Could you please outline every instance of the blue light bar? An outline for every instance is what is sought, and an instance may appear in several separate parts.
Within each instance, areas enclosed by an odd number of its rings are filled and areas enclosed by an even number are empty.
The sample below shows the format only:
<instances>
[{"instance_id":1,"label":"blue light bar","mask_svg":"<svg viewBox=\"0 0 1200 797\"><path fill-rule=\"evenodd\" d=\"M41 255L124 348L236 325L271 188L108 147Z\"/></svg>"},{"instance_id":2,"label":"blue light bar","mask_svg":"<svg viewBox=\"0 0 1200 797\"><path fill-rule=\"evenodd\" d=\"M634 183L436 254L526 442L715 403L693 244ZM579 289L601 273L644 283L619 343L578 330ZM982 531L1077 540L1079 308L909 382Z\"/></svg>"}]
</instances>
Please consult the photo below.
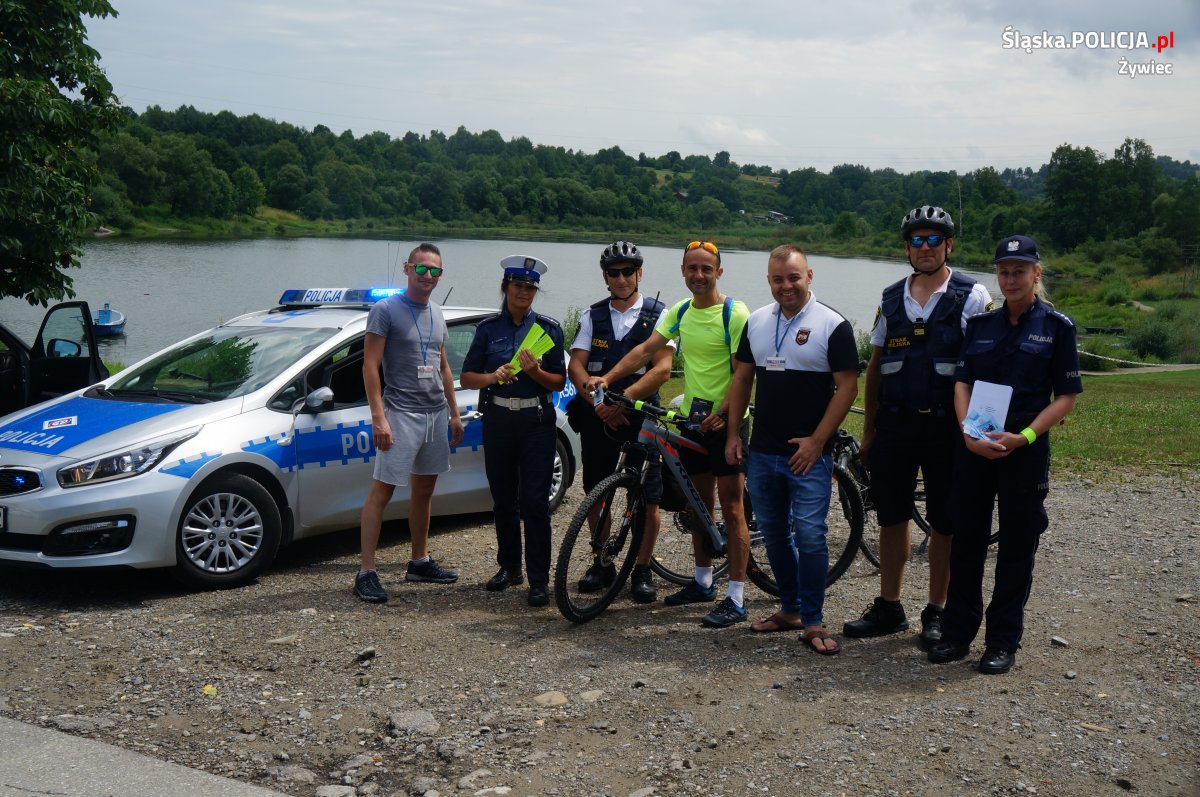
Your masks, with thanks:
<instances>
[{"instance_id":1,"label":"blue light bar","mask_svg":"<svg viewBox=\"0 0 1200 797\"><path fill-rule=\"evenodd\" d=\"M279 305L294 306L312 306L348 304L356 305L371 304L404 292L404 288L318 288L314 289L286 289L279 300Z\"/></svg>"}]
</instances>

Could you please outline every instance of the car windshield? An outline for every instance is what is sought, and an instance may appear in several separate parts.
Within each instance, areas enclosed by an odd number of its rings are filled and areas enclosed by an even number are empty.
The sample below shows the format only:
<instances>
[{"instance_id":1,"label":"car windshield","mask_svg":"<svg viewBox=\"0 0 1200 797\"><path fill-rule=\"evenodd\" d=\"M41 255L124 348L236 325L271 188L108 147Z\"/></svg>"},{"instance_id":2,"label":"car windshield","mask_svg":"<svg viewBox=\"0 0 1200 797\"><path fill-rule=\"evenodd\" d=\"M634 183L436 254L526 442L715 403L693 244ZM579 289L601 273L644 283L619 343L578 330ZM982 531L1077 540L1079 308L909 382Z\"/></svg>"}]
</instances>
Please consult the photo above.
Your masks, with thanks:
<instances>
[{"instance_id":1,"label":"car windshield","mask_svg":"<svg viewBox=\"0 0 1200 797\"><path fill-rule=\"evenodd\" d=\"M170 348L121 377L109 387L108 392L124 396L137 396L170 401L207 402L245 395L266 385L307 353L337 332L337 328L311 328L254 326L250 327L221 327L202 337Z\"/></svg>"}]
</instances>

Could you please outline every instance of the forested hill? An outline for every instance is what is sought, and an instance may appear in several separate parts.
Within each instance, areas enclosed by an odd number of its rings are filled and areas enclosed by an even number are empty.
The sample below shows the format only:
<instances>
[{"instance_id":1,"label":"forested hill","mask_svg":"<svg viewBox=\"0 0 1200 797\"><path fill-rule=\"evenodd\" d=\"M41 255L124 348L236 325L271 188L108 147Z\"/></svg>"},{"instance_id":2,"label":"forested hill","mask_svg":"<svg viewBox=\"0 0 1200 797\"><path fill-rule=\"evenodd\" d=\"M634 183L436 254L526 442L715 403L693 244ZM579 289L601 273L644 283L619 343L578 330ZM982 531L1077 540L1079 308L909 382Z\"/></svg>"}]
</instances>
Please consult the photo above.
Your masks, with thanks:
<instances>
[{"instance_id":1,"label":"forested hill","mask_svg":"<svg viewBox=\"0 0 1200 797\"><path fill-rule=\"evenodd\" d=\"M592 153L536 144L523 136L506 141L495 131L390 135L335 133L321 124L311 131L258 116L200 112L188 105L170 112L153 105L140 115L130 112L125 127L98 149L104 184L96 191L94 207L107 227L131 228L141 219L231 218L255 213L261 205L295 213L306 219L351 220L354 228L391 226L549 229L674 235L771 227L777 218L798 226L809 243L858 242L860 248L895 252L898 219L916 203L940 204L954 212L961 229L959 245L985 252L999 238L1016 231L1037 235L1050 247L1064 252L1084 244L1125 239L1154 271L1182 262L1180 247L1200 243L1200 166L1155 155L1143 140L1128 140L1109 157L1085 147L1061 145L1039 169L981 169L968 173L922 171L906 173L846 164L822 173L812 168L788 170L732 162L728 152L683 157L677 152L633 157L615 146Z\"/></svg>"}]
</instances>

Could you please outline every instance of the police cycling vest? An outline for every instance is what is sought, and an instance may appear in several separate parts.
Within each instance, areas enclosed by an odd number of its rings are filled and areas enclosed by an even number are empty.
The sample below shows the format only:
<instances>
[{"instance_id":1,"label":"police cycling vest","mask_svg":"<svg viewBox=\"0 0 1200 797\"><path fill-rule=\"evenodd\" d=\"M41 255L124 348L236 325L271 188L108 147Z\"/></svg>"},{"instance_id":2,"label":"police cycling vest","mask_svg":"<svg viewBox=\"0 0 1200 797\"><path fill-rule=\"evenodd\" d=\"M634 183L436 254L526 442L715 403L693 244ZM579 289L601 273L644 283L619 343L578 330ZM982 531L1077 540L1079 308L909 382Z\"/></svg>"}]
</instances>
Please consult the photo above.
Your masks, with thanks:
<instances>
[{"instance_id":1,"label":"police cycling vest","mask_svg":"<svg viewBox=\"0 0 1200 797\"><path fill-rule=\"evenodd\" d=\"M592 337L587 368L589 375L598 376L608 373L630 351L648 339L653 332L665 303L645 296L636 322L621 340L616 340L609 307L610 300L602 300L590 306L589 311L592 328ZM646 373L646 365L636 372L611 384L609 388L622 391ZM657 392L645 400L655 404L660 400Z\"/></svg>"},{"instance_id":2,"label":"police cycling vest","mask_svg":"<svg viewBox=\"0 0 1200 797\"><path fill-rule=\"evenodd\" d=\"M905 280L898 281L884 290L880 310L887 323L887 333L881 358L880 402L882 407L894 409L950 409L953 405L954 374L963 338L961 318L965 304L975 284L974 279L953 271L945 292L940 298L928 318L918 322L910 321L904 307Z\"/></svg>"}]
</instances>

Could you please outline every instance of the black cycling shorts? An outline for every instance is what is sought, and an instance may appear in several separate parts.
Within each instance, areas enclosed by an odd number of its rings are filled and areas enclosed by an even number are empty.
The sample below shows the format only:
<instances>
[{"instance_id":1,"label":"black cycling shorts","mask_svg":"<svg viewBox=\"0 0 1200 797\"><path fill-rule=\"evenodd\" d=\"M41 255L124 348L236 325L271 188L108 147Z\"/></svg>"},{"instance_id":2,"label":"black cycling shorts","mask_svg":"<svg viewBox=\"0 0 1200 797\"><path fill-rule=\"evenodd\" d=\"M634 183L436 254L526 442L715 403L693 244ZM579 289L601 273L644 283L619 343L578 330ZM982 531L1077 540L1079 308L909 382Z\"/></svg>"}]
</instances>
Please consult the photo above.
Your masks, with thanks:
<instances>
[{"instance_id":1,"label":"black cycling shorts","mask_svg":"<svg viewBox=\"0 0 1200 797\"><path fill-rule=\"evenodd\" d=\"M685 430L681 434L702 444L707 450L707 457L687 448L679 448L680 457L689 475L712 473L716 477L746 473L746 456L740 463L733 465L728 464L725 457L725 449L727 434L725 427L721 429L701 434ZM743 452L748 451L749 423L743 422L740 426L739 432L742 442Z\"/></svg>"}]
</instances>

